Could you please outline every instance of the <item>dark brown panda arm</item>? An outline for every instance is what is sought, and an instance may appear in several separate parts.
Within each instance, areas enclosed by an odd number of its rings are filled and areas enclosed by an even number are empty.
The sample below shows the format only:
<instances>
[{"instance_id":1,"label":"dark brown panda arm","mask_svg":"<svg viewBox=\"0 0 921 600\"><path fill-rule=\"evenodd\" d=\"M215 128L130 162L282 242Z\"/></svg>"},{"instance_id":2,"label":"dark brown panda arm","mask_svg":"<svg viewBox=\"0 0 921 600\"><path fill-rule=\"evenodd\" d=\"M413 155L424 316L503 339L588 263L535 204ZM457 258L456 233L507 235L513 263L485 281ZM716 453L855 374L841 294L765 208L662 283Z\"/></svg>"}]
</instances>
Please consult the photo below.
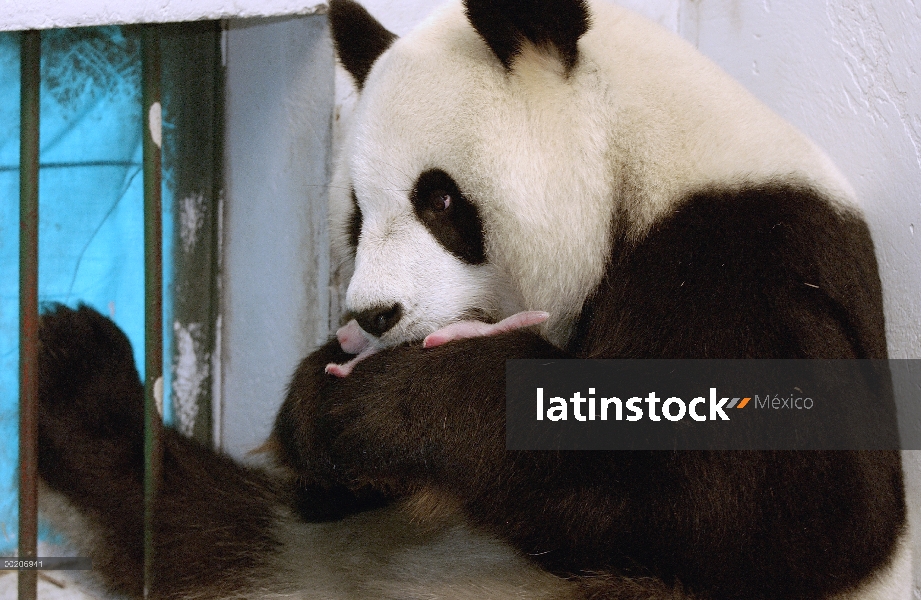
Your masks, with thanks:
<instances>
[{"instance_id":1,"label":"dark brown panda arm","mask_svg":"<svg viewBox=\"0 0 921 600\"><path fill-rule=\"evenodd\" d=\"M459 340L426 350L418 344L383 351L360 362L348 378L315 377L334 348L330 345L309 361L309 375L300 370L278 419L297 419L302 437L282 441L282 447L295 448L307 479L315 478L331 487L341 483L354 490L377 489L398 498L425 491L428 498L446 498L450 507L460 505L468 518L498 535L551 571L562 573L607 566L607 554L620 540L610 534L623 504L622 490L612 480L629 476L615 470L610 453L558 452L515 452L506 450L506 359L574 358L532 332L519 330L500 335ZM597 506L597 513L584 508Z\"/></svg>"},{"instance_id":2,"label":"dark brown panda arm","mask_svg":"<svg viewBox=\"0 0 921 600\"><path fill-rule=\"evenodd\" d=\"M505 467L505 360L519 358L568 358L566 354L533 333L517 331L504 335L455 341L435 348L423 349L419 343L382 351L363 360L347 378L337 378L323 373L326 364L347 359L334 339L302 361L295 375L273 431L282 464L322 484L345 484L355 488L372 485L402 496L428 485L488 489L500 484L496 481L484 481L485 474L496 475Z\"/></svg>"},{"instance_id":3,"label":"dark brown panda arm","mask_svg":"<svg viewBox=\"0 0 921 600\"><path fill-rule=\"evenodd\" d=\"M390 498L407 497L418 492L435 492L427 497L447 498L451 506L461 506L468 518L494 532L556 573L608 566L609 554L632 529L623 520L629 493L621 483L631 480L631 471L648 467L635 461L622 470L611 453L577 452L510 452L505 448L505 363L507 359L539 358L556 359L572 357L531 332L516 331L501 335L460 340L426 350L418 344L381 351L358 364L346 379L323 374L325 364L343 359L334 340L305 359L298 368L273 432L282 463L295 470L306 488L338 490L344 487L361 493L369 488L382 491ZM314 498L321 512L329 502L321 494ZM313 511L301 504L301 514L314 520Z\"/></svg>"}]
</instances>

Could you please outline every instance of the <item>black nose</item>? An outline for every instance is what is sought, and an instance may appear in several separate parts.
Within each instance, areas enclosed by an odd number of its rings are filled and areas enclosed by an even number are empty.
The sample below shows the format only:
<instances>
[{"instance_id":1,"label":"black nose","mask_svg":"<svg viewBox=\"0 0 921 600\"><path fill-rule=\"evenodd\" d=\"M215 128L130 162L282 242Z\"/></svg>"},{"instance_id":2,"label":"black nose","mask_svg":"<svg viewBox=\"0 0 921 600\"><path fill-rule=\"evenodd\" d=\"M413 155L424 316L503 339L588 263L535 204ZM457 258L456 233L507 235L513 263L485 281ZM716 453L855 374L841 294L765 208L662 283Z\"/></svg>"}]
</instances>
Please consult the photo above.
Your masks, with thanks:
<instances>
[{"instance_id":1,"label":"black nose","mask_svg":"<svg viewBox=\"0 0 921 600\"><path fill-rule=\"evenodd\" d=\"M381 336L398 322L402 315L402 309L401 304L397 303L389 306L378 306L359 312L353 316L363 330L369 334L377 337Z\"/></svg>"}]
</instances>

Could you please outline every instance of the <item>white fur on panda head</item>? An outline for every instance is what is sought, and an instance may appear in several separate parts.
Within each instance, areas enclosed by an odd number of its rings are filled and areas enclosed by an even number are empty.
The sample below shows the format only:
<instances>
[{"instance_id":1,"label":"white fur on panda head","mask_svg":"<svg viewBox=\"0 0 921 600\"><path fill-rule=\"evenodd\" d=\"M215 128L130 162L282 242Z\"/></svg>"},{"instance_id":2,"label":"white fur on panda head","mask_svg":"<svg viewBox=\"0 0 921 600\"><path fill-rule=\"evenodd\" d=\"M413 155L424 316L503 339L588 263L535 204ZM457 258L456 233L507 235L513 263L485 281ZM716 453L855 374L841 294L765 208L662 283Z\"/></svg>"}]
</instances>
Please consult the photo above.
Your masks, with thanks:
<instances>
[{"instance_id":1,"label":"white fur on panda head","mask_svg":"<svg viewBox=\"0 0 921 600\"><path fill-rule=\"evenodd\" d=\"M610 227L610 171L606 166L604 134L584 82L574 84L573 71L578 69L575 44L589 24L582 2L563 3L533 13L549 19L535 30L526 10L487 41L469 22L497 22L503 2L444 6L424 26L401 40L375 34L387 49L373 59L357 58L353 47L357 26L344 24L341 13L361 11L352 2L332 2L331 17L339 57L361 88L334 188L342 195L352 189L361 220L353 275L346 297L347 308L355 313L400 305L400 319L380 337L385 345L418 338L469 315L496 321L521 310L547 310L552 316L546 332L559 332L561 344L585 296L602 274ZM462 208L465 217L453 219L454 228L437 222L445 190L453 208ZM562 22L574 24L570 31L550 30ZM379 26L365 25L364 39ZM560 20L561 6L569 19ZM506 44L505 52L492 49Z\"/></svg>"},{"instance_id":2,"label":"white fur on panda head","mask_svg":"<svg viewBox=\"0 0 921 600\"><path fill-rule=\"evenodd\" d=\"M356 80L360 93L336 175L341 230L359 229L354 273L345 302L369 333L382 332L376 345L389 345L420 338L441 327L472 315L498 320L520 310L545 310L551 315L542 332L553 342L564 345L583 303L601 279L616 235L636 239L688 194L706 188L797 180L840 198L849 197L849 188L827 158L810 142L680 38L630 12L605 2L530 0L473 0L440 8L424 25L399 41L351 0L332 0L329 12L339 59ZM443 195L466 215L452 237L436 233Z\"/></svg>"}]
</instances>

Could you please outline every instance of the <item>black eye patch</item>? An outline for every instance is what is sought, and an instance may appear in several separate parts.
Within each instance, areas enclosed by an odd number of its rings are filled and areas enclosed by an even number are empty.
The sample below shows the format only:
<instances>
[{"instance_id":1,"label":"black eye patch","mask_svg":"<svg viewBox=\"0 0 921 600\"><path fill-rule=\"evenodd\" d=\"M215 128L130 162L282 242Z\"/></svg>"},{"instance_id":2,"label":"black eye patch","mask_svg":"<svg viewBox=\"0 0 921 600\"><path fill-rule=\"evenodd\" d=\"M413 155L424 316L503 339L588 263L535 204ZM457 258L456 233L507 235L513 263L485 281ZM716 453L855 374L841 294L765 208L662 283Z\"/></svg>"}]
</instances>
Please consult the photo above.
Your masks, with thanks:
<instances>
[{"instance_id":1,"label":"black eye patch","mask_svg":"<svg viewBox=\"0 0 921 600\"><path fill-rule=\"evenodd\" d=\"M357 250L358 241L362 225L362 214L357 202L357 198L354 189L351 189L350 194L351 192L352 211L347 224L347 239L353 253Z\"/></svg>"},{"instance_id":2,"label":"black eye patch","mask_svg":"<svg viewBox=\"0 0 921 600\"><path fill-rule=\"evenodd\" d=\"M456 183L448 174L439 169L433 169L424 172L419 176L410 196L417 217L443 247L466 263L476 265L486 262L483 225L476 207L464 197Z\"/></svg>"}]
</instances>

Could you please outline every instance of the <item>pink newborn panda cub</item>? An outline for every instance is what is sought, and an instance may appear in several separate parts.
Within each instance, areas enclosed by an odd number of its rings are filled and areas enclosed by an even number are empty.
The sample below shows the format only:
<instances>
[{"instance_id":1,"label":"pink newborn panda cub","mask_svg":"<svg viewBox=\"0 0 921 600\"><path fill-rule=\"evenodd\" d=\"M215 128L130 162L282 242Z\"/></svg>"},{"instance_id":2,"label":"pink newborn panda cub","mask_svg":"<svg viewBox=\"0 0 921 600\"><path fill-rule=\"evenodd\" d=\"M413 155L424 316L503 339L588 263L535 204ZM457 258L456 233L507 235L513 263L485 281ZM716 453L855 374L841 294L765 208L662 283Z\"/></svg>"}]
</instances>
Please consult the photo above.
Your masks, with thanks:
<instances>
[{"instance_id":1,"label":"pink newborn panda cub","mask_svg":"<svg viewBox=\"0 0 921 600\"><path fill-rule=\"evenodd\" d=\"M542 311L524 311L512 315L496 323L471 320L460 321L441 328L426 336L423 341L423 348L433 348L454 340L491 336L542 323L549 318L549 313ZM337 330L336 335L343 352L356 355L353 359L341 364L331 363L326 366L326 373L338 377L347 377L355 366L364 359L384 347L379 343L379 339L366 333L354 318Z\"/></svg>"}]
</instances>

